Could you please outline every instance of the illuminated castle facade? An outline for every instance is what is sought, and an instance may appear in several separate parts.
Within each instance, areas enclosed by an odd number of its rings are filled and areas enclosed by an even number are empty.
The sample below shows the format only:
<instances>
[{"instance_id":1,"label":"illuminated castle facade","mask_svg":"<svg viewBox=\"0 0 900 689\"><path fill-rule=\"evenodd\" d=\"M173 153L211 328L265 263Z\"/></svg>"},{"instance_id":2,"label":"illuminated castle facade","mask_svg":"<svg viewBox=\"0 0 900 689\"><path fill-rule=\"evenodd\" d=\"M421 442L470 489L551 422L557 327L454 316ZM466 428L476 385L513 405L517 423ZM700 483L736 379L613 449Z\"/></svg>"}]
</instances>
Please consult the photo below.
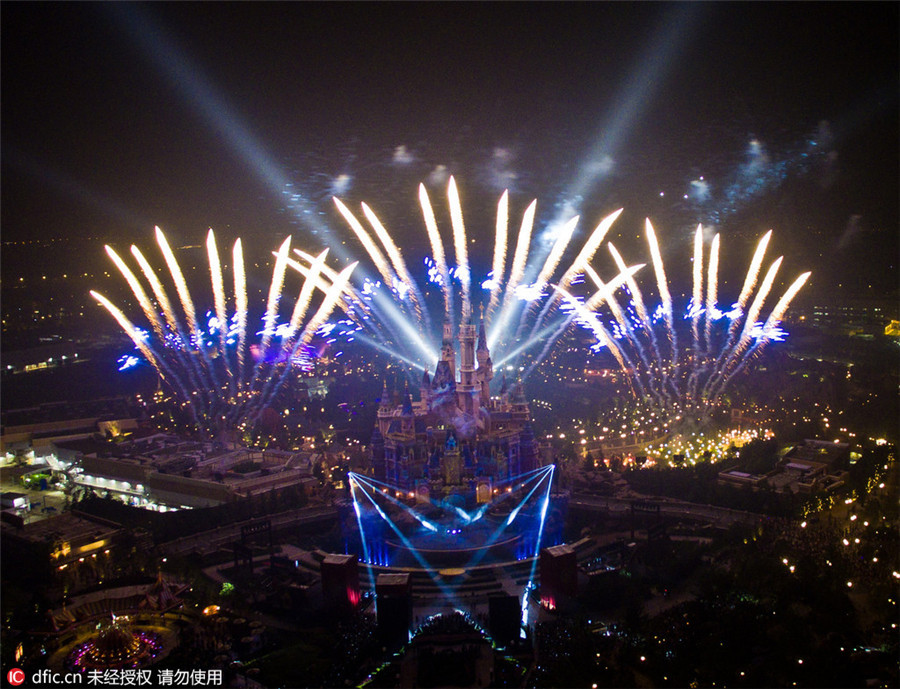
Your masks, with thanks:
<instances>
[{"instance_id":1,"label":"illuminated castle facade","mask_svg":"<svg viewBox=\"0 0 900 689\"><path fill-rule=\"evenodd\" d=\"M425 371L417 400L413 400L410 392L390 394L385 382L371 444L373 477L406 491L417 490L422 500L428 495L475 492L479 502L489 501L493 485L539 466L537 447L531 427L530 409L520 381L508 389L505 380L497 397L490 394L493 369L482 316L478 328L472 323L471 312L464 315L455 343L449 321L444 326L441 357L432 376Z\"/></svg>"}]
</instances>

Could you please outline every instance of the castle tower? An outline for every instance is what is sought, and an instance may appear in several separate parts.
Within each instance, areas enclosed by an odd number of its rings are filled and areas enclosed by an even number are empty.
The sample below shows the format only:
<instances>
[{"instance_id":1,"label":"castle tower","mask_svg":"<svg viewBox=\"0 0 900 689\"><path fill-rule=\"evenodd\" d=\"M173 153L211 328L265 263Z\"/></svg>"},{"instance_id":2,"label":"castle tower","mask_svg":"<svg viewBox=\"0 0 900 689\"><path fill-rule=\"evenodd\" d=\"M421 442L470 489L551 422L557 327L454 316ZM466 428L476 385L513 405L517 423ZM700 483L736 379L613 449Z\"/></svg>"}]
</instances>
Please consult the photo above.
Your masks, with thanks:
<instances>
[{"instance_id":1,"label":"castle tower","mask_svg":"<svg viewBox=\"0 0 900 689\"><path fill-rule=\"evenodd\" d=\"M526 423L530 422L530 409L521 380L517 379L509 399L511 418L511 423L519 429L523 428Z\"/></svg>"},{"instance_id":2,"label":"castle tower","mask_svg":"<svg viewBox=\"0 0 900 689\"><path fill-rule=\"evenodd\" d=\"M484 323L483 310L482 305L478 334L478 343L476 351L476 355L478 363L477 375L477 379L480 385L481 404L487 406L490 399L490 383L493 377L492 362L487 344L487 340Z\"/></svg>"},{"instance_id":3,"label":"castle tower","mask_svg":"<svg viewBox=\"0 0 900 689\"><path fill-rule=\"evenodd\" d=\"M445 321L443 327L443 340L441 358L442 361L446 361L449 365L451 375L454 381L456 380L456 357L453 345L452 329L449 317Z\"/></svg>"},{"instance_id":4,"label":"castle tower","mask_svg":"<svg viewBox=\"0 0 900 689\"><path fill-rule=\"evenodd\" d=\"M426 409L428 408L429 400L429 392L431 388L431 379L427 370L423 374L422 384L420 390L420 400Z\"/></svg>"},{"instance_id":5,"label":"castle tower","mask_svg":"<svg viewBox=\"0 0 900 689\"><path fill-rule=\"evenodd\" d=\"M388 390L386 378L385 379L377 413L378 429L382 435L387 433L392 413L392 402L390 393Z\"/></svg>"},{"instance_id":6,"label":"castle tower","mask_svg":"<svg viewBox=\"0 0 900 689\"><path fill-rule=\"evenodd\" d=\"M415 419L412 404L411 396L407 388L404 395L404 399L401 414L401 433L407 436L413 437L415 433L415 429L414 425Z\"/></svg>"},{"instance_id":7,"label":"castle tower","mask_svg":"<svg viewBox=\"0 0 900 689\"><path fill-rule=\"evenodd\" d=\"M473 414L480 404L478 398L480 394L480 386L476 384L475 361L475 342L476 336L475 327L471 322L471 312L467 307L463 314L463 321L460 326L459 334L460 346L460 373L459 384L457 388L459 407L468 414Z\"/></svg>"},{"instance_id":8,"label":"castle tower","mask_svg":"<svg viewBox=\"0 0 900 689\"><path fill-rule=\"evenodd\" d=\"M507 379L505 373L502 374L500 394L501 402L500 404L503 411L509 411L509 389Z\"/></svg>"}]
</instances>

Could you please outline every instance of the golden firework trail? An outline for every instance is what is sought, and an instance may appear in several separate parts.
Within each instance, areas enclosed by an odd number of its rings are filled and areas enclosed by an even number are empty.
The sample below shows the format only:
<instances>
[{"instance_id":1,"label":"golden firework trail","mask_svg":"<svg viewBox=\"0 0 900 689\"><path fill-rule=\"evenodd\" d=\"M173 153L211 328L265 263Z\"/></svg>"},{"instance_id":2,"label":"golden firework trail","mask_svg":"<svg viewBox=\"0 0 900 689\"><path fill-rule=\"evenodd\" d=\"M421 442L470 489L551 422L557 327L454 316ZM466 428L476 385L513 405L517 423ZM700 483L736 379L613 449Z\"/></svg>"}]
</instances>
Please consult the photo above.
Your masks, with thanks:
<instances>
[{"instance_id":1,"label":"golden firework trail","mask_svg":"<svg viewBox=\"0 0 900 689\"><path fill-rule=\"evenodd\" d=\"M423 310L422 303L423 299L417 285L410 276L406 264L398 247L375 214L366 203L362 203L362 209L388 254L395 271L409 293L418 317L421 321L424 315L426 327L430 325L427 311Z\"/></svg>"},{"instance_id":2,"label":"golden firework trail","mask_svg":"<svg viewBox=\"0 0 900 689\"><path fill-rule=\"evenodd\" d=\"M216 245L214 231L210 229L207 236L207 254L210 267L211 285L213 291L220 351L225 352L228 329L228 322L226 308L226 302L222 269ZM225 364L225 370L231 394L235 394L236 382L227 356L223 360Z\"/></svg>"},{"instance_id":3,"label":"golden firework trail","mask_svg":"<svg viewBox=\"0 0 900 689\"><path fill-rule=\"evenodd\" d=\"M633 301L642 326L650 331L650 318L647 313L641 292L633 276L633 273L628 273L625 278L625 283L630 293L633 297ZM621 255L613 244L610 241L607 246L621 274L625 274L627 269L626 265ZM639 264L642 267L646 264Z\"/></svg>"},{"instance_id":4,"label":"golden firework trail","mask_svg":"<svg viewBox=\"0 0 900 689\"><path fill-rule=\"evenodd\" d=\"M368 330L372 336L368 341L374 344L383 338L384 333L380 332L377 323L383 325L388 330L395 341L409 341L428 353L429 358L434 357L418 329L411 325L409 320L383 293L376 293L370 302L361 293L348 283L338 301L338 306L358 328ZM316 287L326 293L330 285L338 279L338 273L327 266L323 266L321 272L330 282L317 280L312 275ZM311 275L309 269L296 261L289 261L289 265L305 277ZM314 256L295 248L295 253L309 263L315 260Z\"/></svg>"},{"instance_id":5,"label":"golden firework trail","mask_svg":"<svg viewBox=\"0 0 900 689\"><path fill-rule=\"evenodd\" d=\"M319 275L322 271L329 249L325 248L311 263L302 287L289 322L289 327L286 338L291 339L297 331L305 316L313 296L314 289L320 284ZM289 260L289 266L297 263Z\"/></svg>"},{"instance_id":6,"label":"golden firework trail","mask_svg":"<svg viewBox=\"0 0 900 689\"><path fill-rule=\"evenodd\" d=\"M450 287L450 277L443 245L429 197L424 184L419 184L419 200L433 257L439 272L444 300L444 309L446 314L450 315L453 311L452 289Z\"/></svg>"},{"instance_id":7,"label":"golden firework trail","mask_svg":"<svg viewBox=\"0 0 900 689\"><path fill-rule=\"evenodd\" d=\"M145 278L151 286L154 296L162 311L168 325L173 336L178 336L182 334L182 330L166 293L161 283L149 263L137 247L132 244L131 252L137 261Z\"/></svg>"},{"instance_id":8,"label":"golden firework trail","mask_svg":"<svg viewBox=\"0 0 900 689\"><path fill-rule=\"evenodd\" d=\"M578 254L564 274L560 282L560 286L567 288L576 274L582 271L584 266L590 263L603 241L605 237L615 220L620 216L624 209L621 208L616 211L604 217L590 235Z\"/></svg>"},{"instance_id":9,"label":"golden firework trail","mask_svg":"<svg viewBox=\"0 0 900 689\"><path fill-rule=\"evenodd\" d=\"M761 330L761 336L743 356L732 372L722 378L716 391L716 395L721 394L722 389L739 373L745 368L754 355L758 355L771 340L769 334L780 322L793 299L806 282L810 276L812 272L805 272L798 277L776 304Z\"/></svg>"},{"instance_id":10,"label":"golden firework trail","mask_svg":"<svg viewBox=\"0 0 900 689\"><path fill-rule=\"evenodd\" d=\"M557 284L567 290L576 276L584 271L584 266L591 262L602 242L612 225L622 212L622 208L604 217L588 238L575 258L564 272ZM554 293L553 297L546 302L540 312L531 331L530 337L534 337L541 328L548 317L558 305L561 298L558 293Z\"/></svg>"},{"instance_id":11,"label":"golden firework trail","mask_svg":"<svg viewBox=\"0 0 900 689\"><path fill-rule=\"evenodd\" d=\"M370 236L353 214L338 198L334 197L334 202L339 211L351 228L363 246L381 275L386 285L392 287L395 282L395 277L390 268L384 256Z\"/></svg>"},{"instance_id":12,"label":"golden firework trail","mask_svg":"<svg viewBox=\"0 0 900 689\"><path fill-rule=\"evenodd\" d=\"M772 312L763 327L764 330L768 330L778 324L782 319L791 302L799 291L804 285L811 275L809 270L798 277L776 304Z\"/></svg>"},{"instance_id":13,"label":"golden firework trail","mask_svg":"<svg viewBox=\"0 0 900 689\"><path fill-rule=\"evenodd\" d=\"M744 314L746 303L756 286L759 273L765 254L766 249L772 235L772 230L768 230L758 242L745 277L738 299L733 308L737 315L732 320L728 332L727 339L713 365L714 371L720 371L725 360L730 354L741 326L741 318ZM712 378L704 388L704 396L708 395L709 389L712 384Z\"/></svg>"},{"instance_id":14,"label":"golden firework trail","mask_svg":"<svg viewBox=\"0 0 900 689\"><path fill-rule=\"evenodd\" d=\"M211 284L213 292L215 309L220 340L220 345L224 350L228 329L228 324L226 310L226 301L222 268L215 240L214 231L210 229L207 236L207 251L210 268Z\"/></svg>"},{"instance_id":15,"label":"golden firework trail","mask_svg":"<svg viewBox=\"0 0 900 689\"><path fill-rule=\"evenodd\" d=\"M272 279L270 283L265 314L263 320L262 340L260 346L261 357L257 362L249 385L251 389L255 388L257 380L266 363L265 356L269 349L273 336L275 335L279 304L283 288L290 248L291 236L287 236L277 251Z\"/></svg>"},{"instance_id":16,"label":"golden firework trail","mask_svg":"<svg viewBox=\"0 0 900 689\"><path fill-rule=\"evenodd\" d=\"M248 310L248 300L245 269L241 239L239 237L232 246L235 299L235 315L237 323L238 336L237 347L238 381L243 380L243 376L246 340L246 334Z\"/></svg>"},{"instance_id":17,"label":"golden firework trail","mask_svg":"<svg viewBox=\"0 0 900 689\"><path fill-rule=\"evenodd\" d=\"M711 332L714 312L717 302L718 274L719 251L720 235L716 234L713 239L710 252L707 281L707 292L705 310L705 323L704 346L707 351L709 350L711 341Z\"/></svg>"},{"instance_id":18,"label":"golden firework trail","mask_svg":"<svg viewBox=\"0 0 900 689\"><path fill-rule=\"evenodd\" d=\"M579 216L574 216L560 228L559 233L549 254L537 278L536 283L540 285L545 285L552 275L556 270L571 240L579 220Z\"/></svg>"},{"instance_id":19,"label":"golden firework trail","mask_svg":"<svg viewBox=\"0 0 900 689\"><path fill-rule=\"evenodd\" d=\"M499 297L505 274L508 236L509 200L509 193L506 189L498 202L493 260L492 265L492 284L490 292L490 298L487 312L488 318L492 315L499 302Z\"/></svg>"},{"instance_id":20,"label":"golden firework trail","mask_svg":"<svg viewBox=\"0 0 900 689\"><path fill-rule=\"evenodd\" d=\"M524 274L529 252L536 208L536 199L525 209L517 238L516 246L511 267L506 297L507 303L514 298L516 288L520 285Z\"/></svg>"},{"instance_id":21,"label":"golden firework trail","mask_svg":"<svg viewBox=\"0 0 900 689\"><path fill-rule=\"evenodd\" d=\"M187 320L189 336L195 338L198 328L195 309L188 288L177 260L172 251L165 236L160 228L156 226L155 231L158 244L162 252L174 282Z\"/></svg>"},{"instance_id":22,"label":"golden firework trail","mask_svg":"<svg viewBox=\"0 0 900 689\"><path fill-rule=\"evenodd\" d=\"M702 301L703 279L703 233L702 226L698 225L695 235L694 241L693 268L693 287L691 307L692 336L693 348L695 357L699 356L699 333L700 305Z\"/></svg>"},{"instance_id":23,"label":"golden firework trail","mask_svg":"<svg viewBox=\"0 0 900 689\"><path fill-rule=\"evenodd\" d=\"M531 289L536 293L542 293L552 275L556 270L569 243L579 220L579 216L574 216L559 229L556 239ZM522 311L516 331L516 340L521 337L527 321L537 308L537 300L533 300Z\"/></svg>"},{"instance_id":24,"label":"golden firework trail","mask_svg":"<svg viewBox=\"0 0 900 689\"><path fill-rule=\"evenodd\" d=\"M165 378L158 359L151 349L144 341L144 339L137 329L125 315L103 295L91 289L90 294L112 315L139 350L157 371L162 378Z\"/></svg>"},{"instance_id":25,"label":"golden firework trail","mask_svg":"<svg viewBox=\"0 0 900 689\"><path fill-rule=\"evenodd\" d=\"M166 381L167 372L176 389L180 391L184 399L190 407L193 418L197 419L196 409L190 405L191 399L183 383L178 376L170 371L168 366L156 356L152 348L144 341L144 337L123 313L105 297L99 293L91 290L90 294L111 314L148 362L154 367L161 380Z\"/></svg>"},{"instance_id":26,"label":"golden firework trail","mask_svg":"<svg viewBox=\"0 0 900 689\"><path fill-rule=\"evenodd\" d=\"M783 260L783 257L778 257L771 265L757 293L752 302L745 321L741 336L736 346L726 361L726 365L743 351L749 343L751 332L757 320L772 287L775 278Z\"/></svg>"},{"instance_id":27,"label":"golden firework trail","mask_svg":"<svg viewBox=\"0 0 900 689\"><path fill-rule=\"evenodd\" d=\"M529 254L533 226L536 209L536 199L525 209L517 239L516 246L511 266L509 279L506 285L505 294L496 322L496 327L492 334L498 334L505 331L512 315L513 305L519 298L517 293L524 275ZM494 340L489 343L493 346Z\"/></svg>"},{"instance_id":28,"label":"golden firework trail","mask_svg":"<svg viewBox=\"0 0 900 689\"><path fill-rule=\"evenodd\" d=\"M585 268L587 274L597 289L597 294L602 295L601 303L605 303L608 307L622 330L629 330L630 326L618 303L609 286L605 283L591 266L587 265Z\"/></svg>"},{"instance_id":29,"label":"golden firework trail","mask_svg":"<svg viewBox=\"0 0 900 689\"><path fill-rule=\"evenodd\" d=\"M672 333L674 339L672 301L668 286L665 270L654 229L648 217L645 222L645 232L650 252L658 289L661 298L667 324ZM677 352L677 347L673 341L673 347Z\"/></svg>"},{"instance_id":30,"label":"golden firework trail","mask_svg":"<svg viewBox=\"0 0 900 689\"><path fill-rule=\"evenodd\" d=\"M644 263L629 267L623 267L618 275L611 282L603 284L603 289L599 289L582 305L585 312L594 312L602 306L614 293L618 289L629 281L633 281L633 276L644 267ZM532 340L545 341L544 347L527 370L524 377L527 377L549 352L558 340L576 319L576 315L570 315L560 324L553 323L521 345L518 351L524 350L531 344ZM563 300L568 292L556 290ZM509 358L519 352L515 351L505 358ZM498 364L502 364L505 359L501 359ZM597 275L597 282L602 282ZM555 290L557 286L552 286Z\"/></svg>"},{"instance_id":31,"label":"golden firework trail","mask_svg":"<svg viewBox=\"0 0 900 689\"><path fill-rule=\"evenodd\" d=\"M752 258L751 263L746 275L745 280L738 298L738 308L743 309L756 284L760 268L764 259L765 252L772 235L772 230L768 230L759 241L756 249Z\"/></svg>"},{"instance_id":32,"label":"golden firework trail","mask_svg":"<svg viewBox=\"0 0 900 689\"><path fill-rule=\"evenodd\" d=\"M158 337L163 338L164 336L162 325L145 291L132 271L109 245L105 245L104 249L125 278L148 320L151 324Z\"/></svg>"},{"instance_id":33,"label":"golden firework trail","mask_svg":"<svg viewBox=\"0 0 900 689\"><path fill-rule=\"evenodd\" d=\"M451 217L451 222L457 265L457 269L463 289L463 313L471 313L471 278L466 241L466 235L461 206L455 179L451 176L448 185L448 200Z\"/></svg>"},{"instance_id":34,"label":"golden firework trail","mask_svg":"<svg viewBox=\"0 0 900 689\"><path fill-rule=\"evenodd\" d=\"M586 266L587 273L598 289L598 293L603 295L602 303L608 307L614 318L619 328L619 332L624 333L635 348L646 370L650 372L651 380L655 380L652 367L647 358L646 353L630 321L622 310L613 292L612 285L605 285L593 268ZM616 282L620 284L627 281L628 272L617 275ZM590 299L585 306L589 309L596 309ZM659 394L651 385L651 393ZM643 390L643 386L638 377L638 385Z\"/></svg>"}]
</instances>

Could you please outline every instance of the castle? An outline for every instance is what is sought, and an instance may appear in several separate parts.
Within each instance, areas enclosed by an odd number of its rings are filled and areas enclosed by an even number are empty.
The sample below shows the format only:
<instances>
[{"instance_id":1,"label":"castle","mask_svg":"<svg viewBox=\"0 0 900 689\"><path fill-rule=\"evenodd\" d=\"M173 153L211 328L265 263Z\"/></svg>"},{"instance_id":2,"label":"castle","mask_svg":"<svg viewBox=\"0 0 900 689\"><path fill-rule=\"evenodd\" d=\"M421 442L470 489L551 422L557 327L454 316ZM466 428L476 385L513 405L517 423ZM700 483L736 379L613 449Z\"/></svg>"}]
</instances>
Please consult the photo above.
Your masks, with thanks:
<instances>
[{"instance_id":1,"label":"castle","mask_svg":"<svg viewBox=\"0 0 900 689\"><path fill-rule=\"evenodd\" d=\"M417 491L418 499L427 499L429 495L475 493L478 502L488 502L496 484L539 467L537 448L531 425L531 412L520 381L509 390L504 377L499 396L492 397L490 392L493 370L482 314L477 333L469 312L465 310L458 334L459 364L457 372L457 353L449 321L444 323L441 357L432 376L424 372L418 400L414 401L408 389L402 395L389 393L385 382L371 443L374 478L406 491Z\"/></svg>"}]
</instances>

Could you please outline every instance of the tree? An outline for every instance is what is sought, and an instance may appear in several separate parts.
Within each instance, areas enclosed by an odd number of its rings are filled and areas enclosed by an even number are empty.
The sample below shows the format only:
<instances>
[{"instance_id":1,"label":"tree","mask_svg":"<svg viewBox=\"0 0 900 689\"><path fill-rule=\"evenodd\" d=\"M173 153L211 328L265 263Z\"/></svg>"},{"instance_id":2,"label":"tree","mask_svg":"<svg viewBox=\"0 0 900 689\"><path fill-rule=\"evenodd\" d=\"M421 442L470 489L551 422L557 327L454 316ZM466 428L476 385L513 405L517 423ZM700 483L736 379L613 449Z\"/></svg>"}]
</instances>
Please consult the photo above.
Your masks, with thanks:
<instances>
[{"instance_id":1,"label":"tree","mask_svg":"<svg viewBox=\"0 0 900 689\"><path fill-rule=\"evenodd\" d=\"M594 457L589 450L585 455L582 467L584 471L593 472L595 469L595 461Z\"/></svg>"}]
</instances>

